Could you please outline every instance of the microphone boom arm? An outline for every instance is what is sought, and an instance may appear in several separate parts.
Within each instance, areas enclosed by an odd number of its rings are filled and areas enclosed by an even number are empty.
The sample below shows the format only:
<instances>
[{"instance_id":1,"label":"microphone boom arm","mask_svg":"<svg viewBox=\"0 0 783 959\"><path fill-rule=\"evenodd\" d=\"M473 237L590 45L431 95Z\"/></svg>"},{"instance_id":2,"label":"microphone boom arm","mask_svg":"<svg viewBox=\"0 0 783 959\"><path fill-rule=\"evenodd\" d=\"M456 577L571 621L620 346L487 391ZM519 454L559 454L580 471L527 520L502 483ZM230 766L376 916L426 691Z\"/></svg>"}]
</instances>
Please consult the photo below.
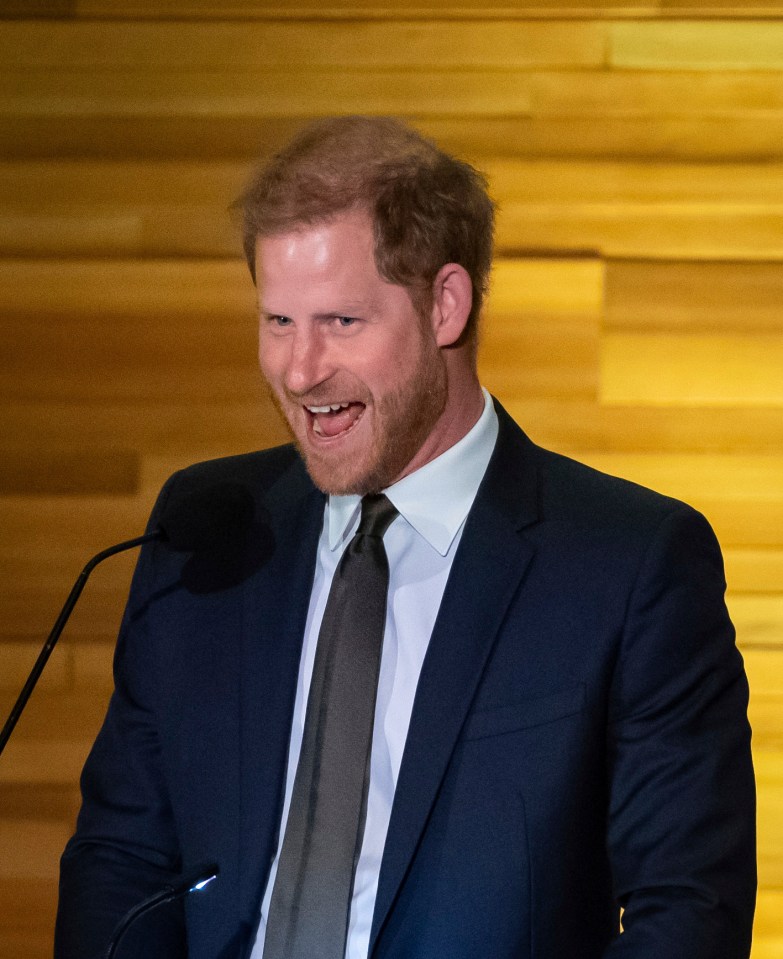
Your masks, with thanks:
<instances>
[{"instance_id":1,"label":"microphone boom arm","mask_svg":"<svg viewBox=\"0 0 783 959\"><path fill-rule=\"evenodd\" d=\"M32 693L93 569L105 559L115 554L163 537L163 532L159 529L133 539L125 541L103 550L91 558L80 573L33 667L27 680L18 697L0 734L0 753L1 755Z\"/></svg>"}]
</instances>

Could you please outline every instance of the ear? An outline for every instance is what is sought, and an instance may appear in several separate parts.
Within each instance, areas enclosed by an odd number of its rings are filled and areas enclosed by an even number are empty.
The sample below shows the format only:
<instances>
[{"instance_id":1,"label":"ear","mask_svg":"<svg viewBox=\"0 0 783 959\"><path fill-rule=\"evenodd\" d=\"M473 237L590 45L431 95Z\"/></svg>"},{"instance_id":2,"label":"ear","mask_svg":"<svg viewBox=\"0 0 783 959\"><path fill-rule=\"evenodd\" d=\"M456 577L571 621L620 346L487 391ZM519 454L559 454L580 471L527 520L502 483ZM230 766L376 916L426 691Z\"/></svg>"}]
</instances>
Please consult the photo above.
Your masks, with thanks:
<instances>
[{"instance_id":1,"label":"ear","mask_svg":"<svg viewBox=\"0 0 783 959\"><path fill-rule=\"evenodd\" d=\"M459 340L463 333L472 307L472 283L469 275L463 267L450 262L440 269L433 282L432 321L433 331L437 345L441 347L452 346Z\"/></svg>"}]
</instances>

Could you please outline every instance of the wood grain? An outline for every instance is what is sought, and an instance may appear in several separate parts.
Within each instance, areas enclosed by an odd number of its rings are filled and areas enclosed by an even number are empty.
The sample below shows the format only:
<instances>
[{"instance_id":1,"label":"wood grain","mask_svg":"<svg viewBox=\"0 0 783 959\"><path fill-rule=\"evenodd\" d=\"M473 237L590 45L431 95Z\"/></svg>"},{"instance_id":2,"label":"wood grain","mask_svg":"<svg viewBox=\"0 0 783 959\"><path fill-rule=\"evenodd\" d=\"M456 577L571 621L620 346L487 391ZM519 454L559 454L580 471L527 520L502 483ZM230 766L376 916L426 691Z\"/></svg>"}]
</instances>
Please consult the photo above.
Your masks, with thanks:
<instances>
[{"instance_id":1,"label":"wood grain","mask_svg":"<svg viewBox=\"0 0 783 959\"><path fill-rule=\"evenodd\" d=\"M601 338L600 396L603 403L674 405L678 406L701 405L733 407L750 406L783 406L783 335L750 334L740 332L732 334L665 334L609 333Z\"/></svg>"},{"instance_id":2,"label":"wood grain","mask_svg":"<svg viewBox=\"0 0 783 959\"><path fill-rule=\"evenodd\" d=\"M85 22L7 23L0 30L0 71L7 75L22 70L83 72L130 75L170 77L175 74L214 71L235 74L303 73L343 70L347 65L351 71L382 71L386 69L411 69L419 72L452 67L509 71L538 68L595 68L605 65L607 26L587 20L571 23L523 20L487 21L479 29L471 22L389 19L384 21L354 18L345 22L321 22L316 31L308 21L224 21L215 23L90 20Z\"/></svg>"},{"instance_id":3,"label":"wood grain","mask_svg":"<svg viewBox=\"0 0 783 959\"><path fill-rule=\"evenodd\" d=\"M281 443L288 437L257 373L254 294L227 209L255 156L269 154L307 119L340 110L398 114L485 170L499 205L497 262L484 322L480 374L534 440L596 466L689 500L710 518L724 547L729 609L748 668L759 792L761 882L752 959L783 958L783 324L783 2L779 0L526 0L521 4L399 0L374 5L335 0L325 6L264 0L6 0L0 11L0 366L0 709L9 708L76 574L94 551L142 530L160 485L173 470L196 460ZM57 859L76 812L78 775L110 692L114 640L135 558L127 554L98 568L0 767L0 955L12 959L50 957Z\"/></svg>"},{"instance_id":4,"label":"wood grain","mask_svg":"<svg viewBox=\"0 0 783 959\"><path fill-rule=\"evenodd\" d=\"M604 329L614 331L684 334L702 332L750 336L783 333L783 317L780 306L783 295L783 266L780 261L758 260L754 262L695 260L639 260L612 259L606 263L606 285Z\"/></svg>"},{"instance_id":5,"label":"wood grain","mask_svg":"<svg viewBox=\"0 0 783 959\"><path fill-rule=\"evenodd\" d=\"M622 22L612 24L609 29L609 64L619 69L642 70L654 69L739 71L744 70L777 70L783 60L783 23L777 21L739 22L726 20L721 22Z\"/></svg>"}]
</instances>

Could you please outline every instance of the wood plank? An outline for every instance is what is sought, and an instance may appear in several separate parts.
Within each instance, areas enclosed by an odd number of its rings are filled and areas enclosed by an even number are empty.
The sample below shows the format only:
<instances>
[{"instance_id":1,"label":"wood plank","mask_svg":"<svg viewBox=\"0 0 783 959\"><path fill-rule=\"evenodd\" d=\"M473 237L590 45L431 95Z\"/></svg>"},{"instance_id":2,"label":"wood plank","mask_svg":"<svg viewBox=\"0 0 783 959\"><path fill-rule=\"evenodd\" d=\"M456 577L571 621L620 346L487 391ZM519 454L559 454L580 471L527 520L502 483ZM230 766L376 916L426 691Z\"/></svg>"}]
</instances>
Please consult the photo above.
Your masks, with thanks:
<instances>
[{"instance_id":1,"label":"wood plank","mask_svg":"<svg viewBox=\"0 0 783 959\"><path fill-rule=\"evenodd\" d=\"M36 688L35 696L37 700L48 694L85 694L104 700L113 688L112 666L114 651L114 640L94 643L74 642L66 634L56 648L56 654L50 658ZM19 692L43 645L42 641L0 642L0 689L12 697ZM127 592L131 570L115 572L114 579L120 583L120 590Z\"/></svg>"},{"instance_id":2,"label":"wood plank","mask_svg":"<svg viewBox=\"0 0 783 959\"><path fill-rule=\"evenodd\" d=\"M659 407L626 405L612 407L599 405L597 401L564 397L516 397L512 394L501 393L500 398L509 412L535 440L543 445L580 458L585 451L600 449L618 452L662 452L684 450L692 452L734 452L739 453L776 452L783 448L783 418L776 408Z\"/></svg>"},{"instance_id":3,"label":"wood plank","mask_svg":"<svg viewBox=\"0 0 783 959\"><path fill-rule=\"evenodd\" d=\"M633 118L655 117L659 123L666 118L703 117L721 118L724 124L724 136L728 135L727 124L740 119L761 122L766 118L772 119L783 105L783 73L778 71L704 71L631 71L611 69L596 71L535 71L527 73L530 111L535 116L583 118L622 118L627 122Z\"/></svg>"},{"instance_id":4,"label":"wood plank","mask_svg":"<svg viewBox=\"0 0 783 959\"><path fill-rule=\"evenodd\" d=\"M482 347L479 368L481 380L492 393L512 397L517 400L546 396L580 397L588 400L596 396L599 384L596 370L598 350L597 338L588 331L570 337L560 329L547 328L551 315L540 315L528 317L529 322L516 331L495 334L486 338Z\"/></svg>"},{"instance_id":5,"label":"wood plank","mask_svg":"<svg viewBox=\"0 0 783 959\"><path fill-rule=\"evenodd\" d=\"M110 693L113 687L112 667L115 645L113 641L106 643L80 644L71 644L74 662L74 685L77 690L90 690L94 693Z\"/></svg>"},{"instance_id":6,"label":"wood plank","mask_svg":"<svg viewBox=\"0 0 783 959\"><path fill-rule=\"evenodd\" d=\"M409 113L413 108L431 115L516 114L529 112L531 73L490 69L409 70L405 69L362 71L342 67L337 71L318 69L297 73L281 70L267 72L187 71L173 72L111 71L111 83L96 85L94 72L64 69L53 72L30 68L19 74L6 74L0 93L0 118L148 118L199 117L242 119L284 116L300 118L333 115L337 103L343 113ZM697 104L712 101L708 90L703 89L701 99L694 90L690 96L695 113ZM768 80L765 89L774 92L776 84ZM662 77L660 96L668 85Z\"/></svg>"},{"instance_id":7,"label":"wood plank","mask_svg":"<svg viewBox=\"0 0 783 959\"><path fill-rule=\"evenodd\" d=\"M541 250L595 250L614 257L760 258L783 257L783 164L690 164L477 158L489 178L492 194L500 203L497 230L498 251ZM0 162L0 253L37 257L51 255L240 256L239 233L225 210L239 193L250 169L250 161L168 160L83 160Z\"/></svg>"},{"instance_id":8,"label":"wood plank","mask_svg":"<svg viewBox=\"0 0 783 959\"><path fill-rule=\"evenodd\" d=\"M46 787L53 786L71 786L79 781L80 774L95 735L95 730L88 730L82 740L66 740L54 736L44 741L31 742L12 737L3 754L3 763L0 769L0 783L5 784Z\"/></svg>"},{"instance_id":9,"label":"wood plank","mask_svg":"<svg viewBox=\"0 0 783 959\"><path fill-rule=\"evenodd\" d=\"M35 588L28 590L17 589L0 591L0 609L2 616L0 639L12 637L16 639L36 640L42 644L44 639L49 633L67 595L67 590L57 589ZM110 572L106 577L108 584L91 583L88 592L76 607L66 628L66 635L74 640L90 640L104 641L116 635L120 624L129 586L129 580L124 580L116 573ZM16 696L9 695L7 699L9 709Z\"/></svg>"},{"instance_id":10,"label":"wood plank","mask_svg":"<svg viewBox=\"0 0 783 959\"><path fill-rule=\"evenodd\" d=\"M429 111L427 102L410 101L396 112L458 155L484 156L634 159L779 162L783 119L774 109L744 115L739 107L730 115L634 116L531 116L525 99L499 114ZM306 121L320 114L301 108L290 114L248 115L239 109L231 115L212 112L206 103L202 113L101 114L52 113L42 109L36 114L0 114L0 156L11 158L83 157L256 157L260 145L282 143ZM334 100L326 112L334 112ZM301 104L310 103L306 93ZM377 106L363 112L378 112Z\"/></svg>"},{"instance_id":11,"label":"wood plank","mask_svg":"<svg viewBox=\"0 0 783 959\"><path fill-rule=\"evenodd\" d=\"M783 295L783 271L780 261L744 262L692 262L669 259L661 261L613 259L606 263L606 296L604 325L607 330L634 332L707 332L780 333L783 329L780 306Z\"/></svg>"},{"instance_id":12,"label":"wood plank","mask_svg":"<svg viewBox=\"0 0 783 959\"><path fill-rule=\"evenodd\" d=\"M0 21L15 18L27 20L38 18L69 17L75 15L78 0L3 0L3 4L0 8Z\"/></svg>"},{"instance_id":13,"label":"wood plank","mask_svg":"<svg viewBox=\"0 0 783 959\"><path fill-rule=\"evenodd\" d=\"M660 9L659 14L664 17L680 18L685 17L730 17L735 19L744 17L755 18L780 16L783 6L779 0L752 0L746 3L739 0L660 0Z\"/></svg>"},{"instance_id":14,"label":"wood plank","mask_svg":"<svg viewBox=\"0 0 783 959\"><path fill-rule=\"evenodd\" d=\"M9 707L15 700L29 674L42 647L44 638L39 642L0 642L0 688L3 706L7 702ZM37 693L57 691L61 692L72 688L74 684L74 674L73 655L61 645L56 656L52 656L36 688Z\"/></svg>"},{"instance_id":15,"label":"wood plank","mask_svg":"<svg viewBox=\"0 0 783 959\"><path fill-rule=\"evenodd\" d=\"M774 204L779 201L783 180L783 163L760 164L747 162L728 164L619 161L615 159L600 161L580 160L505 158L488 156L480 160L482 168L487 174L493 191L506 202L520 202L544 205L585 206L604 205L656 207L693 203L697 208L703 206L725 207L729 211L737 205ZM19 176L13 183L13 189L25 191L25 176L29 177L29 190L35 191L42 177L35 174L35 165L8 165L6 176ZM203 168L206 176L218 178L226 167L217 164ZM69 166L64 165L65 176L78 175L78 164L71 175ZM59 165L53 165L53 177L57 177ZM198 176L192 165L190 176ZM89 189L86 176L83 189ZM197 190L195 181L190 189Z\"/></svg>"},{"instance_id":16,"label":"wood plank","mask_svg":"<svg viewBox=\"0 0 783 959\"><path fill-rule=\"evenodd\" d=\"M553 313L597 317L602 307L604 283L604 266L600 260L588 258L560 258L510 257L496 259L491 276L490 293L487 303L487 312L497 317L516 316L521 311L548 311Z\"/></svg>"},{"instance_id":17,"label":"wood plank","mask_svg":"<svg viewBox=\"0 0 783 959\"><path fill-rule=\"evenodd\" d=\"M358 4L352 0L333 0L323 7L299 2L284 6L277 0L234 0L224 3L217 0L108 0L72 0L81 16L196 19L237 17L243 19L274 17L285 18L378 18L403 17L498 18L529 17L546 18L607 18L669 16L771 17L781 14L781 0L752 0L746 4L736 0L637 0L633 3L623 0L524 0L514 4L486 3L481 0L425 0L392 0L372 5Z\"/></svg>"},{"instance_id":18,"label":"wood plank","mask_svg":"<svg viewBox=\"0 0 783 959\"><path fill-rule=\"evenodd\" d=\"M586 204L503 202L501 194L501 206L498 221L498 240L501 250L593 251L609 257L690 257L698 259L779 257L783 255L783 210L761 204L733 205L694 203L667 204L603 203Z\"/></svg>"},{"instance_id":19,"label":"wood plank","mask_svg":"<svg viewBox=\"0 0 783 959\"><path fill-rule=\"evenodd\" d=\"M78 785L57 785L44 788L39 786L23 784L2 784L0 788L0 805L3 820L29 819L71 822L75 820L80 800ZM0 917L0 926L5 925Z\"/></svg>"},{"instance_id":20,"label":"wood plank","mask_svg":"<svg viewBox=\"0 0 783 959\"><path fill-rule=\"evenodd\" d=\"M758 793L757 802L758 824L758 865L760 886L780 889L783 885L783 817L780 812L783 808L783 751L770 749L756 749L754 755Z\"/></svg>"},{"instance_id":21,"label":"wood plank","mask_svg":"<svg viewBox=\"0 0 783 959\"><path fill-rule=\"evenodd\" d=\"M518 3L487 3L481 0L393 0L373 4L351 0L332 0L324 5L298 2L286 5L277 0L230 0L224 3L219 0L77 0L73 0L81 17L136 17L186 19L226 18L233 17L241 19L266 18L340 19L435 18L465 19L545 17L564 18L639 16L656 14L662 0L636 0L632 6L625 0L524 0Z\"/></svg>"},{"instance_id":22,"label":"wood plank","mask_svg":"<svg viewBox=\"0 0 783 959\"><path fill-rule=\"evenodd\" d=\"M306 69L300 72L277 70L267 72L195 71L150 72L126 70L111 71L111 83L96 88L94 73L64 68L55 73L31 67L20 74L6 74L0 93L0 114L10 118L165 117L264 118L284 115L303 118L333 114L337 102L342 112L436 115L527 115L565 119L621 118L625 123L634 118L720 118L724 125L731 119L779 120L783 107L783 75L775 72L718 73L590 71L525 71L457 68L405 70Z\"/></svg>"},{"instance_id":23,"label":"wood plank","mask_svg":"<svg viewBox=\"0 0 783 959\"><path fill-rule=\"evenodd\" d=\"M605 65L607 25L587 20L572 22L515 19L477 23L455 20L382 20L359 18L330 22L319 16L315 25L310 19L260 22L223 20L219 22L156 22L128 19L121 22L100 19L78 22L0 23L0 74L31 70L123 74L136 71L141 76L156 74L168 77L177 72L223 71L233 75L284 71L288 75L350 65L351 70L373 71L389 69L433 70L456 67L496 70L547 68L596 68Z\"/></svg>"},{"instance_id":24,"label":"wood plank","mask_svg":"<svg viewBox=\"0 0 783 959\"><path fill-rule=\"evenodd\" d=\"M57 692L42 691L36 690L14 732L14 737L21 745L45 742L53 737L70 740L91 739L96 736L105 716L111 690L97 690Z\"/></svg>"},{"instance_id":25,"label":"wood plank","mask_svg":"<svg viewBox=\"0 0 783 959\"><path fill-rule=\"evenodd\" d=\"M0 953L6 959L51 959L53 952L53 933L57 899L56 862L49 876L45 879L25 880L15 877L11 879L0 879L0 895L5 906L0 914Z\"/></svg>"},{"instance_id":26,"label":"wood plank","mask_svg":"<svg viewBox=\"0 0 783 959\"><path fill-rule=\"evenodd\" d=\"M783 650L783 594L755 595L730 593L727 597L727 603L732 619L737 629L738 641L744 651L753 648L763 648Z\"/></svg>"},{"instance_id":27,"label":"wood plank","mask_svg":"<svg viewBox=\"0 0 783 959\"><path fill-rule=\"evenodd\" d=\"M783 592L783 550L758 550L733 548L725 551L724 556L726 568L726 576L729 588L737 592L758 593Z\"/></svg>"},{"instance_id":28,"label":"wood plank","mask_svg":"<svg viewBox=\"0 0 783 959\"><path fill-rule=\"evenodd\" d=\"M53 867L59 860L60 855L72 831L66 824L46 821L8 821L0 818L0 879L45 879L53 876Z\"/></svg>"},{"instance_id":29,"label":"wood plank","mask_svg":"<svg viewBox=\"0 0 783 959\"><path fill-rule=\"evenodd\" d=\"M773 938L779 939L783 944L783 889L767 889L759 891L757 903L756 919L754 925L754 937Z\"/></svg>"},{"instance_id":30,"label":"wood plank","mask_svg":"<svg viewBox=\"0 0 783 959\"><path fill-rule=\"evenodd\" d=\"M144 487L142 493L135 497L38 497L32 498L10 497L0 498L0 528L4 548L38 549L42 551L67 548L76 559L78 565L73 571L73 579L92 555L108 545L142 533L150 510L153 504L154 492ZM96 568L94 582L100 582L107 564ZM108 565L122 564L128 560L120 555L109 559ZM59 548L53 535L55 529L60 542Z\"/></svg>"},{"instance_id":31,"label":"wood plank","mask_svg":"<svg viewBox=\"0 0 783 959\"><path fill-rule=\"evenodd\" d=\"M6 359L0 380L0 394L21 398L135 398L169 395L175 381L182 397L246 398L261 394L260 377L256 368L256 326L252 287L242 262L190 263L155 261L144 263L81 262L36 264L7 262L0 265L0 291L8 293L3 334L17 346Z\"/></svg>"},{"instance_id":32,"label":"wood plank","mask_svg":"<svg viewBox=\"0 0 783 959\"><path fill-rule=\"evenodd\" d=\"M618 22L610 25L609 64L617 69L678 70L779 70L783 57L783 23L766 21L750 22L738 22L731 20L716 22Z\"/></svg>"},{"instance_id":33,"label":"wood plank","mask_svg":"<svg viewBox=\"0 0 783 959\"><path fill-rule=\"evenodd\" d=\"M666 118L721 119L725 137L727 121L779 121L783 110L783 72L694 73L684 71L635 73L605 70L533 71L465 68L354 70L307 69L300 72L273 70L267 72L195 71L148 72L128 69L111 71L111 83L96 87L94 72L64 68L55 72L30 67L18 74L6 74L0 94L0 115L11 118L155 118L168 117L259 118L331 115L339 102L341 112L416 114L421 116L508 115L569 119L652 119L659 123Z\"/></svg>"},{"instance_id":34,"label":"wood plank","mask_svg":"<svg viewBox=\"0 0 783 959\"><path fill-rule=\"evenodd\" d=\"M138 491L140 466L138 453L131 450L68 449L64 450L10 447L3 444L0 448L0 496L15 495L73 495L132 494Z\"/></svg>"},{"instance_id":35,"label":"wood plank","mask_svg":"<svg viewBox=\"0 0 783 959\"><path fill-rule=\"evenodd\" d=\"M629 204L621 208L610 204L568 208L529 204L507 204L498 224L498 238L505 249L530 250L592 251L611 256L683 257L706 258L776 257L783 254L783 213L762 206L723 209L694 204L671 206L648 206Z\"/></svg>"},{"instance_id":36,"label":"wood plank","mask_svg":"<svg viewBox=\"0 0 783 959\"><path fill-rule=\"evenodd\" d=\"M598 260L531 259L496 260L491 280L491 290L486 310L479 359L480 376L489 389L497 394L518 396L559 395L592 397L596 395L599 321L603 284L602 264Z\"/></svg>"},{"instance_id":37,"label":"wood plank","mask_svg":"<svg viewBox=\"0 0 783 959\"><path fill-rule=\"evenodd\" d=\"M745 334L679 334L609 333L600 339L600 402L642 405L783 406L783 335Z\"/></svg>"},{"instance_id":38,"label":"wood plank","mask_svg":"<svg viewBox=\"0 0 783 959\"><path fill-rule=\"evenodd\" d=\"M238 259L224 260L95 261L91 260L57 261L30 261L9 259L0 261L0 297L3 318L20 320L55 314L61 321L74 321L81 317L103 316L112 321L106 332L118 321L132 317L142 320L160 316L161 309L172 319L199 317L224 321L228 318L246 317L255 335L256 300L246 263ZM222 329L220 341L229 332Z\"/></svg>"},{"instance_id":39,"label":"wood plank","mask_svg":"<svg viewBox=\"0 0 783 959\"><path fill-rule=\"evenodd\" d=\"M191 453L195 458L196 450L206 450L209 458L279 445L288 441L289 434L270 399L265 394L255 399L250 395L238 401L220 399L195 403L169 396L158 402L152 399L136 403L101 403L98 407L88 399L82 402L10 402L0 415L0 429L18 448L28 444L44 447L55 445L63 435L79 435L86 446L105 446L121 435L142 453L154 450L158 453ZM765 435L761 422L758 432ZM742 436L746 443L753 437Z\"/></svg>"},{"instance_id":40,"label":"wood plank","mask_svg":"<svg viewBox=\"0 0 783 959\"><path fill-rule=\"evenodd\" d=\"M783 642L779 648L771 649L744 647L743 654L751 692L749 714L753 735L754 748L762 747L767 748L783 749ZM783 620L781 626L781 634L783 638Z\"/></svg>"}]
</instances>

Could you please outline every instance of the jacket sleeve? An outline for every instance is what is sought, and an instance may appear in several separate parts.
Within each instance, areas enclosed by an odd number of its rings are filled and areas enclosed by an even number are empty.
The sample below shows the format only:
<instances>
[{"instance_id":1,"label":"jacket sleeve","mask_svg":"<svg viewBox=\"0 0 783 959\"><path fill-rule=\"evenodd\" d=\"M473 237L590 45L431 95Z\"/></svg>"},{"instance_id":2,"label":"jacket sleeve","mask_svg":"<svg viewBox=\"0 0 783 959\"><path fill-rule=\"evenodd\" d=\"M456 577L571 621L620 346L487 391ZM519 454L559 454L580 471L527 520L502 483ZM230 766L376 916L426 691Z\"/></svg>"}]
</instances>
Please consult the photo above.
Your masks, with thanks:
<instances>
[{"instance_id":1,"label":"jacket sleeve","mask_svg":"<svg viewBox=\"0 0 783 959\"><path fill-rule=\"evenodd\" d=\"M624 910L621 933L607 950L604 959L748 959L756 889L755 842L755 794L747 716L748 686L723 598L725 583L719 547L706 520L688 507L678 506L661 524L639 570L630 603L614 678L607 736L609 789L608 845L617 900Z\"/></svg>"},{"instance_id":2,"label":"jacket sleeve","mask_svg":"<svg viewBox=\"0 0 783 959\"><path fill-rule=\"evenodd\" d=\"M146 546L140 557L120 632L115 659L115 688L106 718L85 766L81 779L82 803L75 834L68 844L61 860L60 895L55 937L55 959L96 959L103 956L118 922L133 907L174 880L180 870L178 841L161 766L155 711L157 671L155 667L153 637L148 637L144 611L153 587L154 546ZM138 921L123 939L119 955L142 955L149 959L185 957L183 907L179 904L166 904ZM170 484L161 495L149 526L154 528L160 504L165 500Z\"/></svg>"}]
</instances>

